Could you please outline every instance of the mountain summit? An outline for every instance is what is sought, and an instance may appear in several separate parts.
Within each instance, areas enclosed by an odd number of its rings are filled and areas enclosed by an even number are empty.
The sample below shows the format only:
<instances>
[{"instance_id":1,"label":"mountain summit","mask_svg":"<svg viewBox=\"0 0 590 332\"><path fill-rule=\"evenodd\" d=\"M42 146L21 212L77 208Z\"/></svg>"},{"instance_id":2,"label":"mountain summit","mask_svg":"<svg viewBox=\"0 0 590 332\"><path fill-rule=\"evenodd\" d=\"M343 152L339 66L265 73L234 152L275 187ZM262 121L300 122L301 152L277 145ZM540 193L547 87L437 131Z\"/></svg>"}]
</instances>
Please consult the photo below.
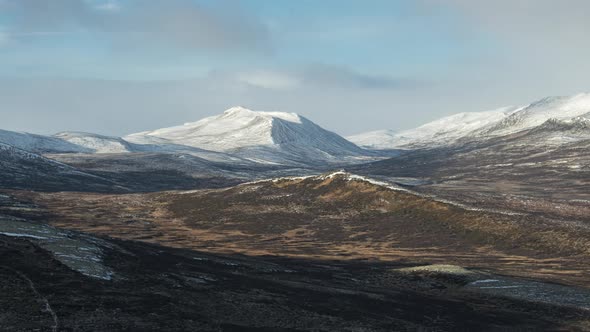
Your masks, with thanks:
<instances>
[{"instance_id":1,"label":"mountain summit","mask_svg":"<svg viewBox=\"0 0 590 332\"><path fill-rule=\"evenodd\" d=\"M273 130L280 125L289 124L293 127L301 127L302 120L299 115L291 113L269 112L256 112L246 108L237 106L229 109L217 116L208 117L196 122L186 123L184 125L165 128L130 135L124 138L130 142L143 143L148 143L167 141L171 143L195 147L222 152L230 151L234 149L251 146L270 145L286 140L286 136Z\"/></svg>"},{"instance_id":2,"label":"mountain summit","mask_svg":"<svg viewBox=\"0 0 590 332\"><path fill-rule=\"evenodd\" d=\"M352 158L361 160L373 155L334 133L326 130L309 120L295 113L273 112L260 112L237 106L229 109L219 115L205 118L199 121L178 126L137 133L124 137L127 141L139 144L176 144L220 152L232 153L248 159L270 163L327 162L350 162Z\"/></svg>"}]
</instances>

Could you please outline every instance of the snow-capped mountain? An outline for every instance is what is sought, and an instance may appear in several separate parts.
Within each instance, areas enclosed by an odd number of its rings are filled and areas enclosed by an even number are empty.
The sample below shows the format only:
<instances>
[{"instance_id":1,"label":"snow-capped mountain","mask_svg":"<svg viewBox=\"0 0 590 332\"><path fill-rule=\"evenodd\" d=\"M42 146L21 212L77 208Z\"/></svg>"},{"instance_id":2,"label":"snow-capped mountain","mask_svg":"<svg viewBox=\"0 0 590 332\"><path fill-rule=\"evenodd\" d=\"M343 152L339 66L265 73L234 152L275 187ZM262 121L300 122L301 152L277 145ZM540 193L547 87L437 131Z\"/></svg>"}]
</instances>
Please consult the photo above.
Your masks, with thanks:
<instances>
[{"instance_id":1,"label":"snow-capped mountain","mask_svg":"<svg viewBox=\"0 0 590 332\"><path fill-rule=\"evenodd\" d=\"M53 152L54 153L91 153L92 150L55 137L46 136L27 133L15 132L3 130L0 130L0 142L20 149L32 152L39 153Z\"/></svg>"},{"instance_id":2,"label":"snow-capped mountain","mask_svg":"<svg viewBox=\"0 0 590 332\"><path fill-rule=\"evenodd\" d=\"M476 135L493 136L500 136L515 133L541 125L550 119L559 120L570 120L579 117L590 118L590 92L567 97L548 97L532 103L519 109L497 122L485 126L479 129Z\"/></svg>"},{"instance_id":3,"label":"snow-capped mountain","mask_svg":"<svg viewBox=\"0 0 590 332\"><path fill-rule=\"evenodd\" d=\"M378 130L359 134L346 137L346 139L352 142L361 147L369 149L380 150L385 150L389 149L397 143L399 139L396 131L385 129L387 130Z\"/></svg>"},{"instance_id":4,"label":"snow-capped mountain","mask_svg":"<svg viewBox=\"0 0 590 332\"><path fill-rule=\"evenodd\" d=\"M81 132L62 132L52 136L54 137L70 143L93 153L121 153L130 152L133 150L129 143L118 137L113 137Z\"/></svg>"},{"instance_id":5,"label":"snow-capped mountain","mask_svg":"<svg viewBox=\"0 0 590 332\"><path fill-rule=\"evenodd\" d=\"M234 107L217 116L208 117L199 121L178 126L129 135L123 138L80 132L64 132L51 136L46 136L5 131L0 131L0 143L5 143L34 153L51 154L71 153L90 154L157 153L187 154L216 163L227 163L250 166L254 163L273 165L301 166L338 163L342 164L369 161L381 158L386 155L363 149L336 134L322 128L306 118L293 113L271 112L257 112L241 107Z\"/></svg>"},{"instance_id":6,"label":"snow-capped mountain","mask_svg":"<svg viewBox=\"0 0 590 332\"><path fill-rule=\"evenodd\" d=\"M240 107L235 107L227 110L221 115L209 117L196 122L188 123L183 125L134 134L124 137L129 141L142 144L151 143L172 143L223 152L245 147L274 144L273 127L275 120L300 124L302 120L295 114L272 112L256 112Z\"/></svg>"},{"instance_id":7,"label":"snow-capped mountain","mask_svg":"<svg viewBox=\"0 0 590 332\"><path fill-rule=\"evenodd\" d=\"M545 146L554 145L559 145L576 142L583 140L590 140L590 118L582 117L576 117L574 118L561 120L552 118L542 124L524 132L527 133L526 137L529 145L541 145Z\"/></svg>"},{"instance_id":8,"label":"snow-capped mountain","mask_svg":"<svg viewBox=\"0 0 590 332\"><path fill-rule=\"evenodd\" d=\"M495 110L482 112L468 112L456 114L433 121L416 128L399 132L384 130L361 134L349 137L352 142L364 147L379 149L389 149L415 147L422 147L444 145L466 136L483 127L496 123L515 111L515 107L506 107Z\"/></svg>"},{"instance_id":9,"label":"snow-capped mountain","mask_svg":"<svg viewBox=\"0 0 590 332\"><path fill-rule=\"evenodd\" d=\"M19 149L30 152L40 154L106 154L141 153L187 154L216 163L229 163L236 164L249 165L253 162L225 153L216 152L183 145L171 144L165 141L161 142L152 142L155 144L134 144L126 141L120 137L108 136L82 132L62 132L52 136L48 136L0 130L0 142Z\"/></svg>"},{"instance_id":10,"label":"snow-capped mountain","mask_svg":"<svg viewBox=\"0 0 590 332\"><path fill-rule=\"evenodd\" d=\"M400 132L396 136L398 146L410 146L415 145L419 146L434 145L445 145L454 142L459 139L471 135L474 131L498 122L518 110L513 107L506 107L495 110L480 112L466 112L453 115L428 123L417 128Z\"/></svg>"},{"instance_id":11,"label":"snow-capped mountain","mask_svg":"<svg viewBox=\"0 0 590 332\"><path fill-rule=\"evenodd\" d=\"M587 133L580 132L580 128L584 127L585 119L590 119L590 93L566 97L548 97L522 107L506 107L490 111L460 113L439 119L416 128L389 135L384 131L374 132L348 137L351 141L364 147L376 149L389 149L402 148L406 149L436 147L449 145L462 141L474 141L513 134L527 130L532 130L538 127L554 124L551 136L551 142L555 143L560 141L555 129L555 123L559 122L563 127L572 124L579 130L574 136L569 128L569 134L564 133L564 142L587 137Z\"/></svg>"},{"instance_id":12,"label":"snow-capped mountain","mask_svg":"<svg viewBox=\"0 0 590 332\"><path fill-rule=\"evenodd\" d=\"M0 130L0 142L26 151L38 153L121 153L134 151L132 146L121 138L81 132L63 132L50 136Z\"/></svg>"},{"instance_id":13,"label":"snow-capped mountain","mask_svg":"<svg viewBox=\"0 0 590 332\"><path fill-rule=\"evenodd\" d=\"M137 144L150 144L154 145L173 144L233 154L254 161L267 163L288 164L324 162L341 162L362 161L377 155L364 150L336 134L322 128L311 121L299 115L293 113L271 112L259 112L240 107L234 107L227 110L222 114L179 126L138 133L123 137L127 141Z\"/></svg>"}]
</instances>

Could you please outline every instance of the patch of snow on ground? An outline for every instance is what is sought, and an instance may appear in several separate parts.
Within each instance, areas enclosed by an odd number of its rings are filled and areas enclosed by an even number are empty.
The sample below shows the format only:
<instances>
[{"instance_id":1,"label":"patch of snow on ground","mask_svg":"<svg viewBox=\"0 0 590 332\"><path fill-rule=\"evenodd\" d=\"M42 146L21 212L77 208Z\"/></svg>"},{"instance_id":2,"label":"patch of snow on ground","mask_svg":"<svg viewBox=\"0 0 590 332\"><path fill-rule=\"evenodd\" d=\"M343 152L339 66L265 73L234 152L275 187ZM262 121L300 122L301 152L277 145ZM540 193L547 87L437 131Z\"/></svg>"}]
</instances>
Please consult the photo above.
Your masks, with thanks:
<instances>
[{"instance_id":1,"label":"patch of snow on ground","mask_svg":"<svg viewBox=\"0 0 590 332\"><path fill-rule=\"evenodd\" d=\"M98 278L106 280L111 280L113 273L108 267L103 264L102 259L103 253L101 247L97 244L102 240L92 240L76 234L62 231L44 224L38 224L20 220L0 219L0 234L13 237L20 237L29 239L44 249L52 253L55 258L72 269L90 277Z\"/></svg>"}]
</instances>

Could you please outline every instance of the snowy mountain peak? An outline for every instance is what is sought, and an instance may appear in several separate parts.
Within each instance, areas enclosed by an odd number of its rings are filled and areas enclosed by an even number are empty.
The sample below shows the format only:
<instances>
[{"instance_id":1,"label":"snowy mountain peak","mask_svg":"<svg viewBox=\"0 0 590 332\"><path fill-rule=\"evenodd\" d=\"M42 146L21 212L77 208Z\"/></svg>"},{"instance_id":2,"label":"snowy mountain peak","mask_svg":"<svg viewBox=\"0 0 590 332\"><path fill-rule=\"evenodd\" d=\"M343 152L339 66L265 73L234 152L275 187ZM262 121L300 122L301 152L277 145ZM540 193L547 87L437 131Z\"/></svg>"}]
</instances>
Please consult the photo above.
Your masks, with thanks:
<instances>
[{"instance_id":1,"label":"snowy mountain peak","mask_svg":"<svg viewBox=\"0 0 590 332\"><path fill-rule=\"evenodd\" d=\"M144 143L152 139L165 140L171 143L218 151L225 151L252 146L261 146L277 144L287 141L295 141L295 137L284 137L288 136L297 136L297 130L286 131L276 129L297 125L302 127L316 126L312 123L304 124L303 118L294 113L272 112L264 112L254 111L244 107L239 106L228 109L219 115L205 118L196 122L185 123L184 125L160 129L148 132L133 134L126 137L129 142Z\"/></svg>"},{"instance_id":2,"label":"snowy mountain peak","mask_svg":"<svg viewBox=\"0 0 590 332\"><path fill-rule=\"evenodd\" d=\"M521 108L517 111L509 114L502 120L480 128L478 135L494 136L505 135L533 128L541 125L550 119L561 120L566 120L590 114L590 93L583 93L572 96L566 97L549 97L541 99Z\"/></svg>"},{"instance_id":3,"label":"snowy mountain peak","mask_svg":"<svg viewBox=\"0 0 590 332\"><path fill-rule=\"evenodd\" d=\"M228 109L223 112L222 117L251 117L256 116L261 112L256 112L250 109L240 106L236 106Z\"/></svg>"},{"instance_id":4,"label":"snowy mountain peak","mask_svg":"<svg viewBox=\"0 0 590 332\"><path fill-rule=\"evenodd\" d=\"M295 113L275 112L261 112L238 106L230 108L219 115L205 118L196 122L187 123L183 125L134 134L124 137L127 141L140 144L174 144L221 152L231 153L250 160L274 163L294 163L319 161L335 161L342 162L342 157L354 157L375 156L336 134L326 130L309 120Z\"/></svg>"},{"instance_id":5,"label":"snowy mountain peak","mask_svg":"<svg viewBox=\"0 0 590 332\"><path fill-rule=\"evenodd\" d=\"M378 149L413 148L420 148L438 146L448 144L468 135L481 128L498 122L507 116L519 110L519 108L510 106L489 111L479 112L467 112L451 115L428 123L414 129L407 130L396 133L383 133L380 135L371 134L354 136L350 138L353 142L365 147L370 147Z\"/></svg>"},{"instance_id":6,"label":"snowy mountain peak","mask_svg":"<svg viewBox=\"0 0 590 332\"><path fill-rule=\"evenodd\" d=\"M590 93L582 93L571 96L559 97L547 97L536 101L524 106L516 107L512 106L484 112L468 112L451 115L431 122L416 128L400 132L393 135L382 131L363 134L350 137L350 140L364 147L375 149L414 148L425 148L449 145L464 141L480 140L517 133L527 130L552 128L554 132L558 129L567 130L571 133L572 129L583 130L587 124L585 119L590 119Z\"/></svg>"},{"instance_id":7,"label":"snowy mountain peak","mask_svg":"<svg viewBox=\"0 0 590 332\"><path fill-rule=\"evenodd\" d=\"M301 116L295 113L277 112L266 112L254 111L250 109L240 106L236 106L228 109L219 117L230 118L253 118L258 117L270 120L275 119L279 119L295 123L302 123Z\"/></svg>"},{"instance_id":8,"label":"snowy mountain peak","mask_svg":"<svg viewBox=\"0 0 590 332\"><path fill-rule=\"evenodd\" d=\"M241 106L234 106L224 111L224 114L238 113L241 112L253 112L253 111L245 107Z\"/></svg>"}]
</instances>

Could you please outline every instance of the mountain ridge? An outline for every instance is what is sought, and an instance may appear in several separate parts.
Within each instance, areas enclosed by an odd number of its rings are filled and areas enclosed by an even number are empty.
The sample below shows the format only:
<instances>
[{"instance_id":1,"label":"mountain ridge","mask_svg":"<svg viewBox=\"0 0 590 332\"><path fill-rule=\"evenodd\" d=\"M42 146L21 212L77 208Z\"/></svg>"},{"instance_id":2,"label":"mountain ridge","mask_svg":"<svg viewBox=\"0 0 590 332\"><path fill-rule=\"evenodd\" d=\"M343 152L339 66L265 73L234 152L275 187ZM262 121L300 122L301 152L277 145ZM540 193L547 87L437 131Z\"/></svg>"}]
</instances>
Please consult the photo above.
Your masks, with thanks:
<instances>
[{"instance_id":1,"label":"mountain ridge","mask_svg":"<svg viewBox=\"0 0 590 332\"><path fill-rule=\"evenodd\" d=\"M66 164L4 143L0 143L0 188L6 188L48 191L81 190L91 189L97 191L126 191L126 189L118 185L110 180L81 170Z\"/></svg>"},{"instance_id":2,"label":"mountain ridge","mask_svg":"<svg viewBox=\"0 0 590 332\"><path fill-rule=\"evenodd\" d=\"M243 158L271 164L276 163L299 164L329 162L353 162L357 160L361 161L366 158L377 157L375 153L362 149L339 135L323 128L304 117L295 113L271 112L260 112L237 106L229 109L219 115L208 117L196 122L190 122L183 125L132 134L124 137L127 141L138 144L144 144L157 142L161 144L165 142L237 155Z\"/></svg>"},{"instance_id":3,"label":"mountain ridge","mask_svg":"<svg viewBox=\"0 0 590 332\"><path fill-rule=\"evenodd\" d=\"M462 142L484 140L495 137L510 135L544 126L548 120L565 121L577 121L574 119L590 119L590 93L581 93L572 96L550 97L543 98L524 106L509 106L490 111L476 112L467 112L455 114L438 119L415 128L399 132L392 136L386 135L375 135L371 136L371 132L348 137L352 141L366 148L377 146L381 149L401 149L432 148L446 146ZM390 142L386 145L382 142Z\"/></svg>"}]
</instances>

